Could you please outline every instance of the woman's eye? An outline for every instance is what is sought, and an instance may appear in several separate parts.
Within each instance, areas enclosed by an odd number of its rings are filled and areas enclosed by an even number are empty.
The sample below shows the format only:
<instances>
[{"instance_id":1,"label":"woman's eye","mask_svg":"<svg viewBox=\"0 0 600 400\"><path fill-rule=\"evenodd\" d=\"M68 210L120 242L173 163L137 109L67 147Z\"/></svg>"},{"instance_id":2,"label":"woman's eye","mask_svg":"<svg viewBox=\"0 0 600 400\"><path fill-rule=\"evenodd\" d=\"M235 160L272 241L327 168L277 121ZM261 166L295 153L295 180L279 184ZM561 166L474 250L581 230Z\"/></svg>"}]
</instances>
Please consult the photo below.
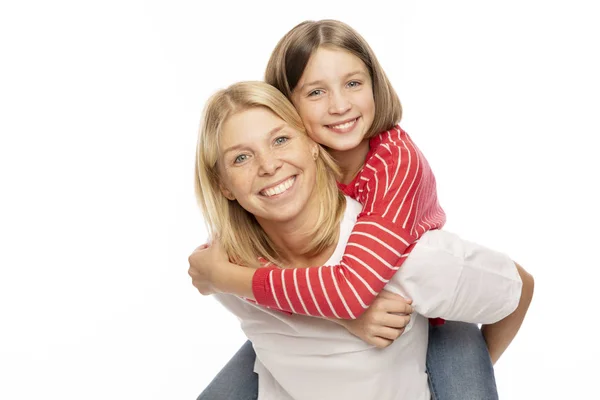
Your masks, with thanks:
<instances>
[{"instance_id":1,"label":"woman's eye","mask_svg":"<svg viewBox=\"0 0 600 400\"><path fill-rule=\"evenodd\" d=\"M275 144L279 145L284 143L288 141L289 139L286 137L282 137L284 136L280 137L279 137L275 139Z\"/></svg>"},{"instance_id":2,"label":"woman's eye","mask_svg":"<svg viewBox=\"0 0 600 400\"><path fill-rule=\"evenodd\" d=\"M248 156L244 154L237 156L234 161L235 164L238 164L243 162L247 160Z\"/></svg>"},{"instance_id":3,"label":"woman's eye","mask_svg":"<svg viewBox=\"0 0 600 400\"><path fill-rule=\"evenodd\" d=\"M308 95L310 97L318 96L322 94L322 90L318 89L316 90L311 91Z\"/></svg>"},{"instance_id":4,"label":"woman's eye","mask_svg":"<svg viewBox=\"0 0 600 400\"><path fill-rule=\"evenodd\" d=\"M348 86L352 88L354 88L360 86L360 82L356 81L352 81L348 83Z\"/></svg>"}]
</instances>

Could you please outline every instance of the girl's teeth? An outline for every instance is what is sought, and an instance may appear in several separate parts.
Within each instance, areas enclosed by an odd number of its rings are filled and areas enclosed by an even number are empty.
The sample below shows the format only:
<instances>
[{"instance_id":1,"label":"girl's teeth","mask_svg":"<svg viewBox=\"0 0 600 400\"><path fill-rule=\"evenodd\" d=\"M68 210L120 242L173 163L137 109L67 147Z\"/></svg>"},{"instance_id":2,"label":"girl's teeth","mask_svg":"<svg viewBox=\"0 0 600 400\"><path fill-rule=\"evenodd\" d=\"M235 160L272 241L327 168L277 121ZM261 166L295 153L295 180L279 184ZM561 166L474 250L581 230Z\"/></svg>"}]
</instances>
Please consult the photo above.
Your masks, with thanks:
<instances>
[{"instance_id":1,"label":"girl's teeth","mask_svg":"<svg viewBox=\"0 0 600 400\"><path fill-rule=\"evenodd\" d=\"M332 128L337 129L346 129L353 125L355 121L356 120L352 120L352 121L347 122L343 124L337 125L332 125Z\"/></svg>"},{"instance_id":2,"label":"girl's teeth","mask_svg":"<svg viewBox=\"0 0 600 400\"><path fill-rule=\"evenodd\" d=\"M274 187L263 190L261 193L262 194L268 197L283 193L285 191L291 187L294 181L295 177L291 177L291 178Z\"/></svg>"}]
</instances>

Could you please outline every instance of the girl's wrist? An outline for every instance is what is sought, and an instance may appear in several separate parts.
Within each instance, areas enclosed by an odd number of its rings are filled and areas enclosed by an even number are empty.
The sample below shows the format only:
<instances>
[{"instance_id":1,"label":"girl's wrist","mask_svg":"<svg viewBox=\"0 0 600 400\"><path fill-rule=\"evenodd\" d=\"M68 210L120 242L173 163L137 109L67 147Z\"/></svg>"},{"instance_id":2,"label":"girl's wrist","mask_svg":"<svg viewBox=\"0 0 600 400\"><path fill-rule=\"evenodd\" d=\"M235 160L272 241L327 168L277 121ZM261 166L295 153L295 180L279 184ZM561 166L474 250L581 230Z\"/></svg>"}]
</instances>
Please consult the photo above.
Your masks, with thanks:
<instances>
[{"instance_id":1,"label":"girl's wrist","mask_svg":"<svg viewBox=\"0 0 600 400\"><path fill-rule=\"evenodd\" d=\"M227 289L227 275L228 275L226 271L230 268L229 262L224 262L214 266L210 278L210 282L216 292L221 293L230 293Z\"/></svg>"},{"instance_id":2,"label":"girl's wrist","mask_svg":"<svg viewBox=\"0 0 600 400\"><path fill-rule=\"evenodd\" d=\"M254 272L254 269L241 266L228 262L215 266L211 282L216 292L231 294L252 299L254 299L254 296L252 292L252 280Z\"/></svg>"}]
</instances>

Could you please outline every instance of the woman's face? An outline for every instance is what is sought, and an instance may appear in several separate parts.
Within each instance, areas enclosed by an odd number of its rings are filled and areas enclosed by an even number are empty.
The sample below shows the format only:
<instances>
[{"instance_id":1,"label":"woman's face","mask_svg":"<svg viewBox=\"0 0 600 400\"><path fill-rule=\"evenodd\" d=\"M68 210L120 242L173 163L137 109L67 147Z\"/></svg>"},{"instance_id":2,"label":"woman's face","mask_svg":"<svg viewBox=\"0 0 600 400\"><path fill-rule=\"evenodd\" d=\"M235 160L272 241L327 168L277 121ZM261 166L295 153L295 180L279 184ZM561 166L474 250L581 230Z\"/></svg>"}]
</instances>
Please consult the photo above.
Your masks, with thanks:
<instances>
[{"instance_id":1,"label":"woman's face","mask_svg":"<svg viewBox=\"0 0 600 400\"><path fill-rule=\"evenodd\" d=\"M362 141L373 123L375 111L372 83L368 69L359 58L345 50L320 47L311 56L303 73L292 95L292 99L311 138L317 142L331 149L338 151L345 151L355 149Z\"/></svg>"},{"instance_id":2,"label":"woman's face","mask_svg":"<svg viewBox=\"0 0 600 400\"><path fill-rule=\"evenodd\" d=\"M304 134L292 128L268 109L260 107L249 109L231 116L224 124L219 144L220 150L218 165L221 181L221 191L229 200L236 200L246 210L256 216L258 220L284 222L300 217L311 199L316 179L316 162L314 156L318 151L318 145Z\"/></svg>"}]
</instances>

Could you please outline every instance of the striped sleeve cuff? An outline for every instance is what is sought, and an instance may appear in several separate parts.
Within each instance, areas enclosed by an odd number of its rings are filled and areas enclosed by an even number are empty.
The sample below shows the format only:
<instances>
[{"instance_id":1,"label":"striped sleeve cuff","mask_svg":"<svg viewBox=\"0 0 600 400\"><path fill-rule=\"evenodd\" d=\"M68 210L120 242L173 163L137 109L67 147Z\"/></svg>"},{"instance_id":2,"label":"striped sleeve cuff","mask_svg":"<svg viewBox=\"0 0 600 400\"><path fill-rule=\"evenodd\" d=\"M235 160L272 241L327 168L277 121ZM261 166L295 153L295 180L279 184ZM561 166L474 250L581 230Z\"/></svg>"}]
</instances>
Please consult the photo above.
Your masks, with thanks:
<instances>
[{"instance_id":1,"label":"striped sleeve cuff","mask_svg":"<svg viewBox=\"0 0 600 400\"><path fill-rule=\"evenodd\" d=\"M270 286L269 277L270 272L279 268L273 266L258 268L253 275L252 286L253 295L254 295L256 303L263 306L274 308L278 308Z\"/></svg>"}]
</instances>

